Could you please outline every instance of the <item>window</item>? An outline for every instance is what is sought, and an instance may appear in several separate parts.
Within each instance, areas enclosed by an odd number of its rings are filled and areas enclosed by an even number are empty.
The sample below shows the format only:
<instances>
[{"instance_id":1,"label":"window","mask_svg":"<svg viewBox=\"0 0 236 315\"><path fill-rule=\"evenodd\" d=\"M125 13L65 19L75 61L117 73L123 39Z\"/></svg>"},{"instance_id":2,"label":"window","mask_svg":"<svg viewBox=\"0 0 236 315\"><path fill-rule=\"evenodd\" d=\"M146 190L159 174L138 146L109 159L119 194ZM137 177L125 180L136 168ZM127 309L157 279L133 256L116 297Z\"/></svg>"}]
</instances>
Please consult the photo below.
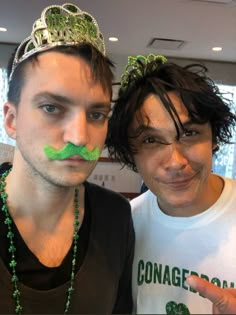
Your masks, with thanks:
<instances>
[{"instance_id":1,"label":"window","mask_svg":"<svg viewBox=\"0 0 236 315\"><path fill-rule=\"evenodd\" d=\"M4 126L3 109L3 105L6 100L7 91L8 87L7 78L7 73L6 69L2 68L0 68L0 88L1 86L0 93L0 142L3 143L10 144L14 145L14 140L13 140L10 138L8 136L5 131Z\"/></svg>"},{"instance_id":2,"label":"window","mask_svg":"<svg viewBox=\"0 0 236 315\"><path fill-rule=\"evenodd\" d=\"M233 130L233 135L231 139L232 144L228 144L221 147L219 151L216 154L213 159L213 172L221 175L227 177L236 179L236 130ZM233 111L235 112L236 98L236 86L219 85L218 83L218 86L221 92L225 93L225 97L232 100L234 105Z\"/></svg>"}]
</instances>

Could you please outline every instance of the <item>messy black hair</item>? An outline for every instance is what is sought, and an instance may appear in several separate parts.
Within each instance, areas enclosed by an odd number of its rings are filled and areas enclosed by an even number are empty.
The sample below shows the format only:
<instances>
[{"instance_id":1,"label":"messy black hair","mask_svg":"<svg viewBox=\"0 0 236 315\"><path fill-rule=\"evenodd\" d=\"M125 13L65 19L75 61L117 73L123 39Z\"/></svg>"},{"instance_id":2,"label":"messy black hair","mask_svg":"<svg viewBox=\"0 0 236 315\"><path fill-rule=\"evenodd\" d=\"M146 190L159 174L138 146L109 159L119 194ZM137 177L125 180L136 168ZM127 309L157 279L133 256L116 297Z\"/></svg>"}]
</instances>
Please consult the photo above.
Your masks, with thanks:
<instances>
[{"instance_id":1,"label":"messy black hair","mask_svg":"<svg viewBox=\"0 0 236 315\"><path fill-rule=\"evenodd\" d=\"M173 63L163 63L157 60L146 64L140 64L138 77L131 71L126 85L121 87L119 91L118 98L115 102L112 116L109 122L108 135L106 141L106 145L111 158L119 161L123 166L126 165L135 172L137 169L133 157L137 150L132 144L132 138L135 136L129 134L129 129L133 121L136 114L138 114L146 98L152 94L157 95L170 115L176 127L177 137L179 137L182 126L181 121L168 95L169 92L174 91L179 96L186 108L190 118L193 123L203 124L209 122L212 132L212 141L215 145L217 150L221 144L230 143L230 139L232 135L232 129L236 124L236 117L232 109L232 101L225 98L220 92L213 80L207 75L208 69L204 66L200 64L192 64L183 67ZM139 114L139 119L145 119L140 116ZM140 76L140 69L142 74Z\"/></svg>"}]
</instances>

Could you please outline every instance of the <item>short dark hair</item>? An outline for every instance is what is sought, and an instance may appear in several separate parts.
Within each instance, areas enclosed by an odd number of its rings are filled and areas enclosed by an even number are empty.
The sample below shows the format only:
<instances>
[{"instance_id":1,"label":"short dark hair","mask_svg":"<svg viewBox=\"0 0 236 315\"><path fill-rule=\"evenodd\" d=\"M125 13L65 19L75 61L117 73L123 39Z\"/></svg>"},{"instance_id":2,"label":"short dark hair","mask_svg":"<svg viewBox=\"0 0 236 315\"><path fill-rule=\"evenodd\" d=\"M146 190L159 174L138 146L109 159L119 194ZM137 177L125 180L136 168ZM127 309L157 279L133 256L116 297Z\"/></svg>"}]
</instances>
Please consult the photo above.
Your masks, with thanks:
<instances>
[{"instance_id":1,"label":"short dark hair","mask_svg":"<svg viewBox=\"0 0 236 315\"><path fill-rule=\"evenodd\" d=\"M92 72L93 78L95 82L101 82L103 89L109 91L110 95L112 95L112 91L113 71L114 65L112 61L108 58L103 55L95 47L88 43L84 43L77 46L58 46L45 51L37 53L31 56L20 63L16 68L9 82L9 87L7 97L8 101L12 102L17 107L20 101L21 92L25 82L25 77L27 65L30 63L38 63L38 56L45 52L54 51L69 55L77 56L85 60L90 67ZM8 63L7 73L9 78L12 68L14 57L16 50L15 50Z\"/></svg>"},{"instance_id":2,"label":"short dark hair","mask_svg":"<svg viewBox=\"0 0 236 315\"><path fill-rule=\"evenodd\" d=\"M192 64L182 67L174 63L162 63L158 61L153 61L148 64L142 66L142 75L133 78L131 73L126 86L120 88L118 98L115 102L111 119L109 121L108 135L106 141L106 146L108 149L110 157L119 161L122 165L126 165L134 171L137 171L133 156L137 152L132 145L130 140L135 137L129 135L128 131L136 113L140 110L146 98L151 94L157 95L169 113L175 124L178 137L180 133L179 128L183 128L180 120L170 99L166 94L174 90L179 96L188 111L189 115L193 122L201 124L209 122L212 130L212 142L218 147L222 144L229 143L232 135L232 129L236 122L236 117L231 108L232 102L224 97L214 82L207 75L208 69L200 64ZM153 64L158 62L158 66Z\"/></svg>"}]
</instances>

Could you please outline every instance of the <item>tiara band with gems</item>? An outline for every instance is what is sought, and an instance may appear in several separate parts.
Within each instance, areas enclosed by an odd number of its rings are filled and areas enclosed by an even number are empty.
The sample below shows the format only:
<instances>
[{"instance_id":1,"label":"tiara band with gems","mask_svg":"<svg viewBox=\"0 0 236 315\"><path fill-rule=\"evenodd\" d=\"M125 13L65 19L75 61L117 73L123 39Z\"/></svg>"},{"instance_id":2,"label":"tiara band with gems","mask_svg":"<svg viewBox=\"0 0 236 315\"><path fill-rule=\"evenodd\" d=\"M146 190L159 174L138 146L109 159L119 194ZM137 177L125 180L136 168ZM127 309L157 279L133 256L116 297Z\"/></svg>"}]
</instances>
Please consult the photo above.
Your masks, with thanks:
<instances>
[{"instance_id":1,"label":"tiara band with gems","mask_svg":"<svg viewBox=\"0 0 236 315\"><path fill-rule=\"evenodd\" d=\"M154 71L161 64L163 64L167 62L167 58L161 55L156 55L151 53L146 56L141 55L133 56L128 56L128 62L125 68L125 70L121 77L121 87L124 88L128 87L129 84L140 79L145 75L146 75L150 72ZM152 68L151 66L149 70L146 66L149 66L147 65L152 64Z\"/></svg>"},{"instance_id":2,"label":"tiara band with gems","mask_svg":"<svg viewBox=\"0 0 236 315\"><path fill-rule=\"evenodd\" d=\"M74 5L69 3L66 3L62 5L52 5L47 7L42 11L41 18L35 21L33 25L31 35L21 42L15 54L11 72L9 79L10 80L17 66L24 60L36 53L47 50L57 46L75 46L84 43L90 43L104 55L106 54L104 38L99 29L97 22L93 16Z\"/></svg>"}]
</instances>

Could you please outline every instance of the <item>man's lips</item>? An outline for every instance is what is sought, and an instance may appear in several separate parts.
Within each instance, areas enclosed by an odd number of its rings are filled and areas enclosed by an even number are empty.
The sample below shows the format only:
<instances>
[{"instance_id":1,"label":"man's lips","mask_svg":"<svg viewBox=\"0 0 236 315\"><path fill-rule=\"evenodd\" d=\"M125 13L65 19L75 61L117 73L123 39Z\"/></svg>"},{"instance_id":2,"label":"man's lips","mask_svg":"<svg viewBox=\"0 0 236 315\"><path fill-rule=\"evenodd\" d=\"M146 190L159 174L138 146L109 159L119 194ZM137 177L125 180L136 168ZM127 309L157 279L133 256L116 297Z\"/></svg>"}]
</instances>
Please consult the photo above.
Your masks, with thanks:
<instances>
[{"instance_id":1,"label":"man's lips","mask_svg":"<svg viewBox=\"0 0 236 315\"><path fill-rule=\"evenodd\" d=\"M187 188L191 183L193 179L196 176L194 175L195 176L186 177L173 180L164 181L163 183L168 186L175 189Z\"/></svg>"},{"instance_id":2,"label":"man's lips","mask_svg":"<svg viewBox=\"0 0 236 315\"><path fill-rule=\"evenodd\" d=\"M79 155L74 155L70 157L59 161L62 162L63 162L67 164L78 165L80 165L82 162L82 164L86 162L90 162L92 161L88 161Z\"/></svg>"},{"instance_id":3,"label":"man's lips","mask_svg":"<svg viewBox=\"0 0 236 315\"><path fill-rule=\"evenodd\" d=\"M69 160L82 161L86 161L84 158L79 155L74 155L70 157L69 157L66 159L64 160Z\"/></svg>"}]
</instances>

